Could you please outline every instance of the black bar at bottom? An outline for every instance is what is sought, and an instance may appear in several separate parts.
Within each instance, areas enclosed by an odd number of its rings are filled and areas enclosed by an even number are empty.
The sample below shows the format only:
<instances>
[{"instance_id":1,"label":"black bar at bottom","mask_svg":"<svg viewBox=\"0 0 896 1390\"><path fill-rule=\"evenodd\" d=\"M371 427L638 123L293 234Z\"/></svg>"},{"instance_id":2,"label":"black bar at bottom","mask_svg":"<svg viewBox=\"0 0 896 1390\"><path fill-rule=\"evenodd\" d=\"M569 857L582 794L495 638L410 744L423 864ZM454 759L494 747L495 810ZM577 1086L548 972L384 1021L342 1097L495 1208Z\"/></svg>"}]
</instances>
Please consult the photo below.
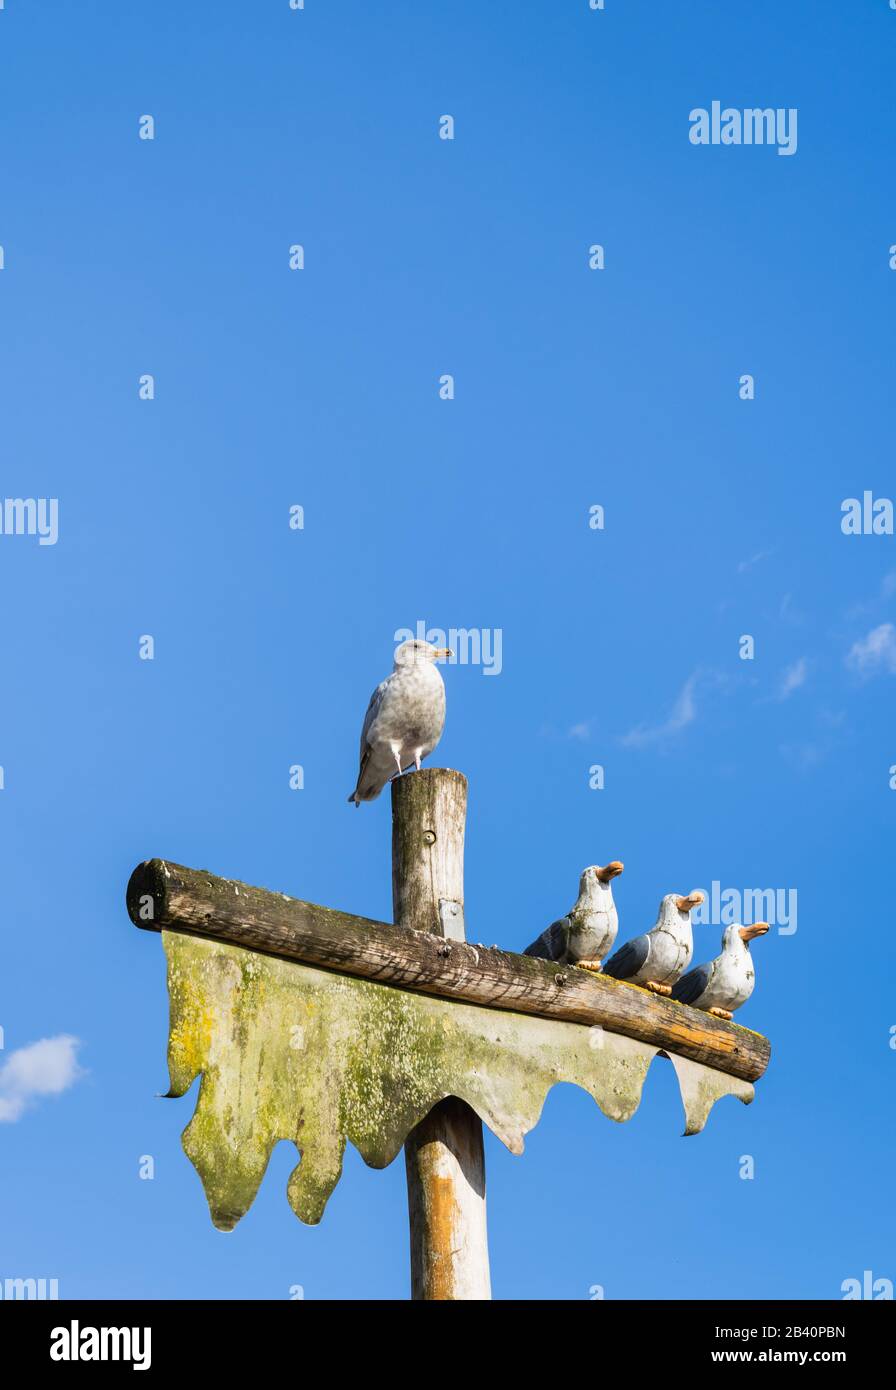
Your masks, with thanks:
<instances>
[{"instance_id":1,"label":"black bar at bottom","mask_svg":"<svg viewBox=\"0 0 896 1390\"><path fill-rule=\"evenodd\" d=\"M199 1372L208 1387L207 1375L220 1373L239 1386L245 1373L251 1390L281 1374L322 1376L325 1362L341 1382L354 1365L369 1372L371 1360L380 1360L380 1370L421 1364L416 1353L431 1359L434 1328L420 1304L397 1305L324 1303L317 1301L241 1302L32 1301L0 1301L0 1340L5 1364L16 1367L16 1381L30 1385L30 1373L66 1378L79 1373L102 1378L106 1371L171 1375ZM629 1376L636 1365L642 1380L666 1367L688 1377L738 1366L760 1372L773 1365L797 1370L823 1365L852 1376L888 1364L895 1328L892 1301L649 1302L597 1300L577 1315L544 1309L538 1338L529 1337L516 1309L506 1325L499 1298L476 1329L502 1331L501 1367L505 1372L517 1346L530 1372L543 1356L555 1379L589 1370L602 1379L609 1371ZM485 1374L491 1361L486 1340L477 1338L477 1357Z\"/></svg>"}]
</instances>

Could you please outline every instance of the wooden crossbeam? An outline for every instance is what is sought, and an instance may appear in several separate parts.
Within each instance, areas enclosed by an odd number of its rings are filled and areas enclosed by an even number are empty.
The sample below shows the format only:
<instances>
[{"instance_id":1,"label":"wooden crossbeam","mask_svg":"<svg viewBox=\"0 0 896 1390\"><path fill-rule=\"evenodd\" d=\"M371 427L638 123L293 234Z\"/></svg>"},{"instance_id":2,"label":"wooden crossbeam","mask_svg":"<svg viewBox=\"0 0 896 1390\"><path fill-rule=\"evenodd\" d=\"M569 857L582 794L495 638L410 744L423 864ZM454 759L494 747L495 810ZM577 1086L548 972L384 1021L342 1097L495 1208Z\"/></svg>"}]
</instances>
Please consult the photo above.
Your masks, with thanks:
<instances>
[{"instance_id":1,"label":"wooden crossbeam","mask_svg":"<svg viewBox=\"0 0 896 1390\"><path fill-rule=\"evenodd\" d=\"M651 1044L750 1082L762 1076L769 1062L770 1042L760 1034L623 982L490 947L449 940L431 933L363 918L155 858L136 867L127 888L127 908L132 921L143 929L168 929L222 940L239 946L401 988L488 1007L595 1026Z\"/></svg>"}]
</instances>

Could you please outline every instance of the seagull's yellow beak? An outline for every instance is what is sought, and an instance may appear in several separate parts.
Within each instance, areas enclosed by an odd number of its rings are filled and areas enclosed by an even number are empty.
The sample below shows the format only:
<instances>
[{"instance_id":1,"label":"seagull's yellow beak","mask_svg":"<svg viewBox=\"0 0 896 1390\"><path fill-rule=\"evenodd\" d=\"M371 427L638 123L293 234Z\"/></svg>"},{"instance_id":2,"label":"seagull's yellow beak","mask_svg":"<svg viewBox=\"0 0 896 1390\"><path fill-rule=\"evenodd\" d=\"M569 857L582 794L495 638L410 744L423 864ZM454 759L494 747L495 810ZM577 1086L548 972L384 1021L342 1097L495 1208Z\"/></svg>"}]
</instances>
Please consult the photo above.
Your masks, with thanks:
<instances>
[{"instance_id":1,"label":"seagull's yellow beak","mask_svg":"<svg viewBox=\"0 0 896 1390\"><path fill-rule=\"evenodd\" d=\"M698 890L688 895L677 899L676 904L680 912L688 912L701 904L704 900L704 894Z\"/></svg>"},{"instance_id":2,"label":"seagull's yellow beak","mask_svg":"<svg viewBox=\"0 0 896 1390\"><path fill-rule=\"evenodd\" d=\"M765 922L758 922L748 926L742 926L739 931L739 935L744 942L748 943L753 939L766 934L770 929L770 925Z\"/></svg>"},{"instance_id":3,"label":"seagull's yellow beak","mask_svg":"<svg viewBox=\"0 0 896 1390\"><path fill-rule=\"evenodd\" d=\"M452 658L454 654L451 648L434 648L434 659L439 660L446 660Z\"/></svg>"},{"instance_id":4,"label":"seagull's yellow beak","mask_svg":"<svg viewBox=\"0 0 896 1390\"><path fill-rule=\"evenodd\" d=\"M612 861L599 870L596 876L598 880L604 883L608 883L615 877L623 872L624 866L621 861Z\"/></svg>"}]
</instances>

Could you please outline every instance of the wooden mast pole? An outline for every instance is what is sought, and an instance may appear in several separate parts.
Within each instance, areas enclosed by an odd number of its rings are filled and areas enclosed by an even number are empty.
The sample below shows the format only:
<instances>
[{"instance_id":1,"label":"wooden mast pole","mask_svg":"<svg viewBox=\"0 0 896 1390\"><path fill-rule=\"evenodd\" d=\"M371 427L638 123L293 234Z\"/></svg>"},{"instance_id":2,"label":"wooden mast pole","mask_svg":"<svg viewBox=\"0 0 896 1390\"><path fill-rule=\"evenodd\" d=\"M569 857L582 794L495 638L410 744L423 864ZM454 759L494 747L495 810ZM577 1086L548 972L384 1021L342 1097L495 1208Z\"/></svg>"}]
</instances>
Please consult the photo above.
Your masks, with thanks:
<instances>
[{"instance_id":1,"label":"wooden mast pole","mask_svg":"<svg viewBox=\"0 0 896 1390\"><path fill-rule=\"evenodd\" d=\"M484 1151L481 1120L466 1103L455 1097L446 1097L411 1132L405 1144L409 1213L412 1299L419 1300L488 1300L491 1296L487 1237ZM393 840L393 907L394 923L459 941L465 940L463 909L463 855L467 792L467 780L455 770L429 768L396 779L392 784Z\"/></svg>"}]
</instances>

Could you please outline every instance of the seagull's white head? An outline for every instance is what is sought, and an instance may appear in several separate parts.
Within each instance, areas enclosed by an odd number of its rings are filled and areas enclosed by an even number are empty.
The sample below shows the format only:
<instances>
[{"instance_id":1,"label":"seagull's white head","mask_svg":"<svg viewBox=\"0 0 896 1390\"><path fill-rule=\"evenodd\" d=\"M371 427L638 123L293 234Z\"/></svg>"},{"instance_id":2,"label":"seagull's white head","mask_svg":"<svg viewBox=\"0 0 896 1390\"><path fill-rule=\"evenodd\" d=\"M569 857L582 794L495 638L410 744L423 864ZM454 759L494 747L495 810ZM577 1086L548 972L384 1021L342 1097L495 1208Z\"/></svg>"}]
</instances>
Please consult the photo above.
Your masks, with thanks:
<instances>
[{"instance_id":1,"label":"seagull's white head","mask_svg":"<svg viewBox=\"0 0 896 1390\"><path fill-rule=\"evenodd\" d=\"M592 898L606 897L608 903L612 901L612 892L611 885L613 878L622 873L624 867L621 861L612 861L605 866L596 865L587 867L583 872L580 879L580 895L586 895Z\"/></svg>"},{"instance_id":2,"label":"seagull's white head","mask_svg":"<svg viewBox=\"0 0 896 1390\"><path fill-rule=\"evenodd\" d=\"M750 941L767 933L771 927L765 922L758 922L747 927L737 923L728 926L723 934L722 943L723 950L736 950L740 948L748 948Z\"/></svg>"},{"instance_id":3,"label":"seagull's white head","mask_svg":"<svg viewBox=\"0 0 896 1390\"><path fill-rule=\"evenodd\" d=\"M679 923L685 920L690 921L690 912L704 901L704 895L700 890L696 890L685 896L674 894L666 895L661 901L658 917L658 920L671 920L672 924Z\"/></svg>"},{"instance_id":4,"label":"seagull's white head","mask_svg":"<svg viewBox=\"0 0 896 1390\"><path fill-rule=\"evenodd\" d=\"M405 668L418 664L428 663L450 658L454 653L448 648L438 648L423 640L417 639L410 639L400 644L395 651L394 660L395 669Z\"/></svg>"}]
</instances>

